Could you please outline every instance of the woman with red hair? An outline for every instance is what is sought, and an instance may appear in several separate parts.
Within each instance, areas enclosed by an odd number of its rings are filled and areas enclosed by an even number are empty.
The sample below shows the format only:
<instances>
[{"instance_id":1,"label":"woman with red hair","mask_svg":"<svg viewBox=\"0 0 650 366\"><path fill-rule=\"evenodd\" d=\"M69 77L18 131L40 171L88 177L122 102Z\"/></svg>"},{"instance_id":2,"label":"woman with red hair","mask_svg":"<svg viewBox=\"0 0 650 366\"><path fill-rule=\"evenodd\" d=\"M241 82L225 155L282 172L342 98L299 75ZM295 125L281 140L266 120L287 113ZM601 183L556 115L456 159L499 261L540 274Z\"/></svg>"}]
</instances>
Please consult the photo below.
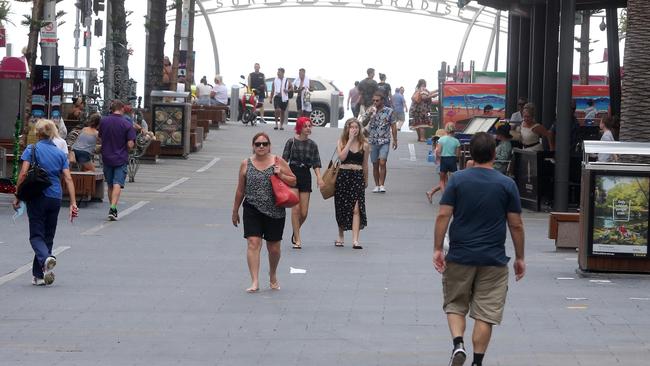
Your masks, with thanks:
<instances>
[{"instance_id":1,"label":"woman with red hair","mask_svg":"<svg viewBox=\"0 0 650 366\"><path fill-rule=\"evenodd\" d=\"M302 243L300 228L306 220L308 214L310 194L312 190L312 181L310 169L314 170L317 180L317 185L320 189L323 183L320 172L321 162L317 144L308 137L311 135L312 127L311 120L307 117L301 117L297 119L295 130L295 136L286 142L283 154L283 159L287 161L297 180L296 188L299 190L300 203L292 208L291 220L293 229L292 242L294 249L301 249Z\"/></svg>"}]
</instances>

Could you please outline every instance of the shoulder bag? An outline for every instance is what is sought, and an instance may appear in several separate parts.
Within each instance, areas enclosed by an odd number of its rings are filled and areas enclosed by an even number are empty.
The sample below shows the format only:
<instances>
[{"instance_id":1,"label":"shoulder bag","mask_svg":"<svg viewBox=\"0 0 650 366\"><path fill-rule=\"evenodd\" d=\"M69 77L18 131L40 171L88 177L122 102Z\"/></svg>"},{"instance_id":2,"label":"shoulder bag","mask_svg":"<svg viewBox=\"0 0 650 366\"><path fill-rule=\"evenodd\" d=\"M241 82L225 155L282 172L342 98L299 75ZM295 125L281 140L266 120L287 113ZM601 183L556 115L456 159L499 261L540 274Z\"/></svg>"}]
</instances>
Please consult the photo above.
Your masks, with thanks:
<instances>
[{"instance_id":1,"label":"shoulder bag","mask_svg":"<svg viewBox=\"0 0 650 366\"><path fill-rule=\"evenodd\" d=\"M323 199L328 199L335 195L335 189L336 181L338 174L340 166L340 159L337 157L336 161L333 160L337 150L336 148L333 154L327 168L322 176L323 184L320 188L321 196L322 194Z\"/></svg>"},{"instance_id":2,"label":"shoulder bag","mask_svg":"<svg viewBox=\"0 0 650 366\"><path fill-rule=\"evenodd\" d=\"M36 142L32 146L32 152L30 162L30 167L25 178L22 183L18 186L16 195L19 200L24 202L28 202L36 198L40 197L45 189L52 185L47 173L38 163L36 155Z\"/></svg>"},{"instance_id":3,"label":"shoulder bag","mask_svg":"<svg viewBox=\"0 0 650 366\"><path fill-rule=\"evenodd\" d=\"M289 208L294 206L299 203L299 197L295 190L289 186L283 181L275 174L273 174L270 179L271 179L272 188L275 199L275 205L278 207ZM276 165L278 161L276 156Z\"/></svg>"}]
</instances>

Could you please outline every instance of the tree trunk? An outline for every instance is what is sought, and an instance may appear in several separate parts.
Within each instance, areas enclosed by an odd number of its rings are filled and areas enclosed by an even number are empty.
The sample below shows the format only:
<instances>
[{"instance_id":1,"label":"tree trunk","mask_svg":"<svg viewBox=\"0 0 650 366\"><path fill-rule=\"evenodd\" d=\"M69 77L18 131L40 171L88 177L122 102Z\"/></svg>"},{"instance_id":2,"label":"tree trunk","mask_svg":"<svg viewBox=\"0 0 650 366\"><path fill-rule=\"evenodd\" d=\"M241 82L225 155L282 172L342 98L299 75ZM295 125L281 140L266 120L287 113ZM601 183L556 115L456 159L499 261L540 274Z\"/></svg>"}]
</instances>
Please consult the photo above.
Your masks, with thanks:
<instances>
[{"instance_id":1,"label":"tree trunk","mask_svg":"<svg viewBox=\"0 0 650 366\"><path fill-rule=\"evenodd\" d=\"M32 94L31 91L35 75L33 72L37 57L38 41L41 21L43 14L43 0L33 0L33 4L27 49L24 55L27 61L28 66L28 70L30 73L30 77L27 83L25 96L26 96L25 105L25 116L31 115L32 100L31 99Z\"/></svg>"},{"instance_id":2,"label":"tree trunk","mask_svg":"<svg viewBox=\"0 0 650 366\"><path fill-rule=\"evenodd\" d=\"M151 107L151 101L150 97L151 91L161 89L163 84L163 77L164 41L166 26L166 6L167 0L149 0L149 12L147 22L147 47L144 96L145 104L145 108Z\"/></svg>"},{"instance_id":3,"label":"tree trunk","mask_svg":"<svg viewBox=\"0 0 650 366\"><path fill-rule=\"evenodd\" d=\"M131 95L131 87L132 83L130 81L128 63L129 53L127 37L126 12L124 5L125 0L111 0L111 23L113 32L112 36L113 60L113 91L114 99L120 100L125 103L129 103L129 98Z\"/></svg>"},{"instance_id":4,"label":"tree trunk","mask_svg":"<svg viewBox=\"0 0 650 366\"><path fill-rule=\"evenodd\" d=\"M625 70L622 80L622 92L620 141L639 141L646 142L650 141L650 120L646 114L650 108L650 68L650 24L647 20L650 16L650 1L644 0L628 0L627 17L627 35L624 53L624 64ZM630 155L628 160L640 161L642 160Z\"/></svg>"},{"instance_id":5,"label":"tree trunk","mask_svg":"<svg viewBox=\"0 0 650 366\"><path fill-rule=\"evenodd\" d=\"M177 90L178 71L179 67L180 51L181 32L182 12L182 0L175 0L175 25L174 42L174 46L172 66L172 74L170 78L170 90L175 91Z\"/></svg>"}]
</instances>

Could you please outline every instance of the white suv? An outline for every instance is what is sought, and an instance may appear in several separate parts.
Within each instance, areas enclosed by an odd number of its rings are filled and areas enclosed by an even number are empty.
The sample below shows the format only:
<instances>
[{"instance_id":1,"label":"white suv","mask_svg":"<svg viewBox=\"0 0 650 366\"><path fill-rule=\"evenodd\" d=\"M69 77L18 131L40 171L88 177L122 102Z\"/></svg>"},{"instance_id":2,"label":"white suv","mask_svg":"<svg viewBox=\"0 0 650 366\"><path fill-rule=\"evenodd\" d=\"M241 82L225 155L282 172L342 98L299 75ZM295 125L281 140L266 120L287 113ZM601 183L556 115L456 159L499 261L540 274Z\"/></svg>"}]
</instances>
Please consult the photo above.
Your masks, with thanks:
<instances>
[{"instance_id":1,"label":"white suv","mask_svg":"<svg viewBox=\"0 0 650 366\"><path fill-rule=\"evenodd\" d=\"M319 78L310 79L310 101L312 106L312 110L310 117L313 125L318 126L324 126L329 123L331 110L331 93L339 93L338 101L339 105L338 118L342 119L344 115L344 94L331 81ZM266 78L267 96L264 101L264 112L266 119L273 119L274 113L273 101L270 95L272 88L273 78ZM289 100L288 109L288 119L295 120L298 116L296 103L297 93L294 93L294 97ZM288 78L288 83L293 83L294 78Z\"/></svg>"}]
</instances>

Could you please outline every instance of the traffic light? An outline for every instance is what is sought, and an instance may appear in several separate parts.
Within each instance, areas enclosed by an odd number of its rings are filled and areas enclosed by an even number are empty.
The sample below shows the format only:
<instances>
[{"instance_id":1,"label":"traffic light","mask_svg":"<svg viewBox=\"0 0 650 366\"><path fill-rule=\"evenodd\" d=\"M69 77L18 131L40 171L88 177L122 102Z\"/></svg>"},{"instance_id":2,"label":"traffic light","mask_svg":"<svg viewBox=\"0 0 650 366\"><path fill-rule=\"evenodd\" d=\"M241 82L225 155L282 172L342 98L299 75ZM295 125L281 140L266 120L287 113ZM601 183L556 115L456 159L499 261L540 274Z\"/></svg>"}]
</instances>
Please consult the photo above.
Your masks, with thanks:
<instances>
[{"instance_id":1,"label":"traffic light","mask_svg":"<svg viewBox=\"0 0 650 366\"><path fill-rule=\"evenodd\" d=\"M104 11L105 9L105 0L93 0L93 10L96 16L97 16L100 11Z\"/></svg>"}]
</instances>

